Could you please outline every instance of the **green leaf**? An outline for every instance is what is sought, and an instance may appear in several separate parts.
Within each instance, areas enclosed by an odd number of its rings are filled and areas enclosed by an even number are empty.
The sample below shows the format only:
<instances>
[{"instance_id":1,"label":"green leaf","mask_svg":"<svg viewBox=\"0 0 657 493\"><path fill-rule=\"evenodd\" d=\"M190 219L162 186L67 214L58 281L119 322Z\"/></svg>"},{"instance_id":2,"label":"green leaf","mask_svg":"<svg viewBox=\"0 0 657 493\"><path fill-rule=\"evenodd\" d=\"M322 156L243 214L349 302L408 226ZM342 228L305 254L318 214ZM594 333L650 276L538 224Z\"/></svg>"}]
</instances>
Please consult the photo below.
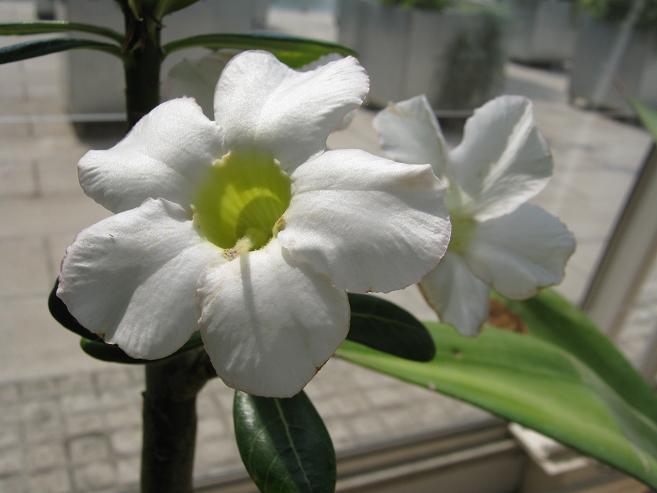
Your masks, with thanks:
<instances>
[{"instance_id":1,"label":"green leaf","mask_svg":"<svg viewBox=\"0 0 657 493\"><path fill-rule=\"evenodd\" d=\"M435 346L433 340L423 324L408 312L395 304L375 296L349 293L349 300L351 311L350 331L347 338L375 349L404 358L419 361L428 361L432 359L435 353Z\"/></svg>"},{"instance_id":2,"label":"green leaf","mask_svg":"<svg viewBox=\"0 0 657 493\"><path fill-rule=\"evenodd\" d=\"M102 361L129 364L142 364L165 360L176 356L187 351L200 347L203 343L199 333L195 332L185 344L178 350L167 357L155 360L148 360L133 358L128 355L119 347L115 345L106 343L98 339L89 339L82 337L80 341L80 345L83 351L94 358Z\"/></svg>"},{"instance_id":3,"label":"green leaf","mask_svg":"<svg viewBox=\"0 0 657 493\"><path fill-rule=\"evenodd\" d=\"M203 47L214 50L221 49L247 50L258 49L269 51L283 62L292 67L300 67L314 61L322 56L332 53L357 56L353 50L338 44L277 34L262 34L205 34L177 40L164 45L163 49L165 56L179 50L194 47Z\"/></svg>"},{"instance_id":4,"label":"green leaf","mask_svg":"<svg viewBox=\"0 0 657 493\"><path fill-rule=\"evenodd\" d=\"M99 35L107 37L121 43L123 42L123 36L119 33L111 29L105 27L80 23L64 21L41 21L37 22L27 21L26 22L8 23L0 23L0 35L29 35L60 32L85 32Z\"/></svg>"},{"instance_id":5,"label":"green leaf","mask_svg":"<svg viewBox=\"0 0 657 493\"><path fill-rule=\"evenodd\" d=\"M637 100L630 97L629 102L643 125L650 133L655 141L657 141L657 110L649 107L641 103Z\"/></svg>"},{"instance_id":6,"label":"green leaf","mask_svg":"<svg viewBox=\"0 0 657 493\"><path fill-rule=\"evenodd\" d=\"M159 0L154 10L154 14L157 19L160 19L165 16L172 13L185 8L197 2L199 0Z\"/></svg>"},{"instance_id":7,"label":"green leaf","mask_svg":"<svg viewBox=\"0 0 657 493\"><path fill-rule=\"evenodd\" d=\"M64 327L85 339L102 342L102 339L95 334L84 327L77 321L69 311L65 304L56 294L59 284L59 279L54 284L48 298L48 305L49 311L55 320L61 324Z\"/></svg>"},{"instance_id":8,"label":"green leaf","mask_svg":"<svg viewBox=\"0 0 657 493\"><path fill-rule=\"evenodd\" d=\"M536 430L639 479L657 489L657 397L617 350L594 326L585 316L553 291L546 291L530 301L507 303L513 315L520 318L527 332L523 335L488 326L477 339L462 337L449 326L433 323L425 323L436 343L437 354L431 362L424 363L412 362L384 354L349 341L343 344L338 354L347 360L418 385L464 400L505 418Z\"/></svg>"},{"instance_id":9,"label":"green leaf","mask_svg":"<svg viewBox=\"0 0 657 493\"><path fill-rule=\"evenodd\" d=\"M24 42L0 48L0 64L8 63L73 49L78 49L83 48L97 50L112 54L118 57L121 57L120 49L115 45L107 43L89 40L77 39L52 38L50 39Z\"/></svg>"},{"instance_id":10,"label":"green leaf","mask_svg":"<svg viewBox=\"0 0 657 493\"><path fill-rule=\"evenodd\" d=\"M234 415L235 435L242 460L249 474L262 493L311 493L334 492L336 477L336 462L334 449L329 435L321 418L306 395L302 392L288 399L258 397L237 391L234 397Z\"/></svg>"}]
</instances>

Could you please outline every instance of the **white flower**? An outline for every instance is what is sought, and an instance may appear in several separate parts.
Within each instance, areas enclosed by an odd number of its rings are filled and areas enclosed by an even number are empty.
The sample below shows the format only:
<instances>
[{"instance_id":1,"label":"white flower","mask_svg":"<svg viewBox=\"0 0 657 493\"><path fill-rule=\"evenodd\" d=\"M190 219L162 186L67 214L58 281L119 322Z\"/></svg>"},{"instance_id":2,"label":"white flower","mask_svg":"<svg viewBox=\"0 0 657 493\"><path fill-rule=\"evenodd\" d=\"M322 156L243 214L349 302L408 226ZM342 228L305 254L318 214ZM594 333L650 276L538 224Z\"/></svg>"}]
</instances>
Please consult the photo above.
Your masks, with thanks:
<instances>
[{"instance_id":1,"label":"white flower","mask_svg":"<svg viewBox=\"0 0 657 493\"><path fill-rule=\"evenodd\" d=\"M428 165L401 164L356 150L325 151L326 136L347 112L360 105L368 90L368 77L354 58L341 59L308 72L293 71L265 52L246 52L235 57L223 71L215 92L215 122L208 120L193 99L178 99L163 103L142 119L120 143L106 151L89 151L79 163L80 183L88 195L117 214L81 232L63 259L58 295L80 323L134 357L152 359L174 353L198 328L216 372L228 385L257 395L281 397L294 395L308 382L348 334L349 310L346 292L389 291L417 282L438 263L447 248L450 226L435 177Z\"/></svg>"},{"instance_id":2,"label":"white flower","mask_svg":"<svg viewBox=\"0 0 657 493\"><path fill-rule=\"evenodd\" d=\"M442 320L453 325L466 335L474 335L487 318L489 287L510 298L523 299L535 295L539 288L559 283L563 279L565 264L576 248L573 236L558 219L536 206L526 203L544 187L552 173L553 163L546 143L535 127L531 104L526 98L511 96L499 97L478 109L466 123L462 143L449 152L438 123L425 97L420 96L390 106L378 114L374 121L386 155L396 160L411 163L431 163L436 176L447 181L449 186L444 198L452 220L452 237L445 259L419 283L424 296Z\"/></svg>"},{"instance_id":3,"label":"white flower","mask_svg":"<svg viewBox=\"0 0 657 493\"><path fill-rule=\"evenodd\" d=\"M164 99L172 99L186 96L194 98L201 107L205 115L211 118L214 113L213 99L216 83L226 65L240 51L231 49L220 49L190 60L186 58L175 64L169 71L163 87ZM320 57L316 60L300 68L299 71L306 72L316 69L328 63L344 58L335 52ZM345 115L342 122L332 130L339 130L346 128L352 121L356 110L352 110Z\"/></svg>"}]
</instances>

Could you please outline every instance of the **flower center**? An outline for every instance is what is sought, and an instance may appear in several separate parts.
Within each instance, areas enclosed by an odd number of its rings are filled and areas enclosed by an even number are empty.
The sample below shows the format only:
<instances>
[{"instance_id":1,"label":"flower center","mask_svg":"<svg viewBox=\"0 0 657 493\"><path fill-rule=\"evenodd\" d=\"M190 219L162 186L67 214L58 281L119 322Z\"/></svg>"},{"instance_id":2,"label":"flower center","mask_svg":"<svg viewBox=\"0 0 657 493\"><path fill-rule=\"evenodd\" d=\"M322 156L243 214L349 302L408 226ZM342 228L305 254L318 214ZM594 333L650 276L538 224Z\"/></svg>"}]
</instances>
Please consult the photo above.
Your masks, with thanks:
<instances>
[{"instance_id":1,"label":"flower center","mask_svg":"<svg viewBox=\"0 0 657 493\"><path fill-rule=\"evenodd\" d=\"M230 152L214 162L205 181L198 191L193 204L195 222L203 235L210 241L223 249L247 250L255 250L265 246L281 227L281 219L290 202L291 195L290 180L281 170L273 158L254 154L236 154Z\"/></svg>"},{"instance_id":2,"label":"flower center","mask_svg":"<svg viewBox=\"0 0 657 493\"><path fill-rule=\"evenodd\" d=\"M453 215L451 216L452 232L448 250L456 253L465 253L474 233L476 225L476 221L472 217Z\"/></svg>"}]
</instances>

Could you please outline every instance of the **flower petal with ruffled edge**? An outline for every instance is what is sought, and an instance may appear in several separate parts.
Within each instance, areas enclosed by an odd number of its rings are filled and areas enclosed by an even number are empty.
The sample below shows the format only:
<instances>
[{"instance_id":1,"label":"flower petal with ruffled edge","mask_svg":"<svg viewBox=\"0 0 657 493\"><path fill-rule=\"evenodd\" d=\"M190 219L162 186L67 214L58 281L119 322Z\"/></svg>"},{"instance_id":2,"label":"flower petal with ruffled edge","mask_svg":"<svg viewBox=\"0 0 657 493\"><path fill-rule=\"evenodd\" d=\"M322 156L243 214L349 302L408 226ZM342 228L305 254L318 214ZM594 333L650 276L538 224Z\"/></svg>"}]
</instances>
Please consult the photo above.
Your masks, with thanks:
<instances>
[{"instance_id":1,"label":"flower petal with ruffled edge","mask_svg":"<svg viewBox=\"0 0 657 493\"><path fill-rule=\"evenodd\" d=\"M420 284L421 291L428 303L437 313L442 321L457 327L462 334L470 336L476 335L480 327L487 320L489 309L489 287L472 273L470 269L460 255L448 252L438 266L423 278Z\"/></svg>"},{"instance_id":2,"label":"flower petal with ruffled edge","mask_svg":"<svg viewBox=\"0 0 657 493\"><path fill-rule=\"evenodd\" d=\"M405 163L422 164L431 164L436 176L442 179L445 175L448 163L448 150L440 126L426 97L422 95L397 103L390 103L387 108L377 114L373 121L373 125L378 133L385 155L394 160Z\"/></svg>"},{"instance_id":3,"label":"flower petal with ruffled edge","mask_svg":"<svg viewBox=\"0 0 657 493\"><path fill-rule=\"evenodd\" d=\"M203 115L201 108L192 99L183 98L166 102L160 105L139 121L123 140L110 149L98 151L94 150L87 152L78 165L80 183L86 194L112 212L120 212L139 206L146 198L163 198L179 204L184 207L188 207L198 181L214 160L222 155L222 136L216 125Z\"/></svg>"},{"instance_id":4,"label":"flower petal with ruffled edge","mask_svg":"<svg viewBox=\"0 0 657 493\"><path fill-rule=\"evenodd\" d=\"M273 240L265 248L250 253L223 265L208 269L200 279L198 293L201 309L200 327L205 347L218 374L229 386L260 396L290 397L298 393L334 352L347 335L349 324L349 306L345 292L332 286L329 279L304 266L295 265L286 256L277 241Z\"/></svg>"},{"instance_id":5,"label":"flower petal with ruffled edge","mask_svg":"<svg viewBox=\"0 0 657 493\"><path fill-rule=\"evenodd\" d=\"M463 257L475 274L501 294L510 298L523 299L535 295L540 288L560 283L563 279L565 265L575 249L575 241L571 233L558 219L537 206L529 204L523 204L510 214L492 219L478 224L473 234L470 245Z\"/></svg>"},{"instance_id":6,"label":"flower petal with ruffled edge","mask_svg":"<svg viewBox=\"0 0 657 493\"><path fill-rule=\"evenodd\" d=\"M506 214L536 195L547 183L552 174L553 164L549 148L535 126L531 102L524 97L504 96L495 99L476 110L474 114L466 123L462 143L450 153L450 191L447 195L448 207L464 215L472 216L481 221Z\"/></svg>"},{"instance_id":7,"label":"flower petal with ruffled edge","mask_svg":"<svg viewBox=\"0 0 657 493\"><path fill-rule=\"evenodd\" d=\"M197 234L185 210L178 205L162 200L149 199L137 208L110 217L82 231L67 251L62 265L57 296L64 301L71 313L84 327L101 336L109 343L117 344L132 357L150 359L165 357L180 348L197 328L198 315L195 304L196 283L201 272L207 265L224 261L220 251Z\"/></svg>"},{"instance_id":8,"label":"flower petal with ruffled edge","mask_svg":"<svg viewBox=\"0 0 657 493\"><path fill-rule=\"evenodd\" d=\"M292 174L293 196L289 207L283 217L284 227L278 236L281 245L296 260L329 277L337 287L355 292L379 291L386 292L402 288L419 281L422 276L442 258L449 242L450 226L447 212L443 205L441 189L429 166L401 164L357 150L337 150L326 152L302 165Z\"/></svg>"},{"instance_id":9,"label":"flower petal with ruffled edge","mask_svg":"<svg viewBox=\"0 0 657 493\"><path fill-rule=\"evenodd\" d=\"M347 113L361 105L369 88L369 80L364 70L353 57L347 57L306 72L292 70L267 52L252 51L243 53L233 58L223 71L215 92L215 117L217 123L225 133L226 147L231 150L247 150L273 156L279 161L283 169L290 173L311 156L324 150L327 137L340 124Z\"/></svg>"}]
</instances>

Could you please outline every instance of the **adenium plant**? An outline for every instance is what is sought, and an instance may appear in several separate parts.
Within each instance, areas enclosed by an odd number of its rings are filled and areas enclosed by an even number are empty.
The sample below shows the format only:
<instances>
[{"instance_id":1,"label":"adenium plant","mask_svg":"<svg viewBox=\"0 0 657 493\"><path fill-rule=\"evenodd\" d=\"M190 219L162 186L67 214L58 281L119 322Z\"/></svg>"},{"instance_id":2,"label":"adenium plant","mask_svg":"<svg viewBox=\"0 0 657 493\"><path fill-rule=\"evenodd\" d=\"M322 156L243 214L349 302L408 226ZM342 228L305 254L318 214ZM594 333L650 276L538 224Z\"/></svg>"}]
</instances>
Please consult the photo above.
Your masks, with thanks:
<instances>
[{"instance_id":1,"label":"adenium plant","mask_svg":"<svg viewBox=\"0 0 657 493\"><path fill-rule=\"evenodd\" d=\"M657 487L657 400L654 393L582 313L545 287L559 283L575 245L573 235L553 216L528 202L546 185L553 167L548 147L536 128L529 100L505 96L480 107L466 124L462 144L449 151L431 107L423 96L390 105L373 120L387 159L358 150L327 150L328 133L344 126L368 94L368 76L348 48L325 42L274 35L203 34L162 44L159 38L164 16L194 4L196 0L117 0L126 19L125 32L75 22L0 23L0 36L81 31L101 39L53 37L0 48L0 64L76 48L95 50L118 57L125 69L128 134L110 149L89 151L77 164L83 191L115 215L83 230L67 250L49 308L63 326L81 335L84 351L103 360L145 365L141 486L144 493L191 492L196 424L195 397L209 379L218 375L235 392L234 413L236 439L247 471L261 491L334 491L336 482L336 455L321 418L301 389L334 353L352 362L464 400L548 434ZM368 293L393 291L417 283L444 324L421 323L405 310ZM182 62L171 72L169 101L160 104L160 64L171 52L201 46L213 51L199 62ZM490 290L522 332L513 334L489 326L476 338L456 334L476 335L487 322ZM444 6L441 2L393 2L417 6Z\"/></svg>"},{"instance_id":2,"label":"adenium plant","mask_svg":"<svg viewBox=\"0 0 657 493\"><path fill-rule=\"evenodd\" d=\"M79 163L80 183L87 194L117 214L80 233L63 260L57 294L80 323L135 358L157 359L177 351L198 329L217 374L230 386L259 396L290 397L298 393L344 340L349 329L349 307L345 291L360 293L397 290L418 281L438 263L448 246L450 228L440 186L428 164L401 164L356 150L326 151L325 139L346 114L360 104L368 91L368 76L351 56L304 72L292 70L266 52L249 51L236 56L224 68L215 93L215 122L209 121L191 98L165 102L146 115L118 145L106 151L90 151Z\"/></svg>"}]
</instances>

